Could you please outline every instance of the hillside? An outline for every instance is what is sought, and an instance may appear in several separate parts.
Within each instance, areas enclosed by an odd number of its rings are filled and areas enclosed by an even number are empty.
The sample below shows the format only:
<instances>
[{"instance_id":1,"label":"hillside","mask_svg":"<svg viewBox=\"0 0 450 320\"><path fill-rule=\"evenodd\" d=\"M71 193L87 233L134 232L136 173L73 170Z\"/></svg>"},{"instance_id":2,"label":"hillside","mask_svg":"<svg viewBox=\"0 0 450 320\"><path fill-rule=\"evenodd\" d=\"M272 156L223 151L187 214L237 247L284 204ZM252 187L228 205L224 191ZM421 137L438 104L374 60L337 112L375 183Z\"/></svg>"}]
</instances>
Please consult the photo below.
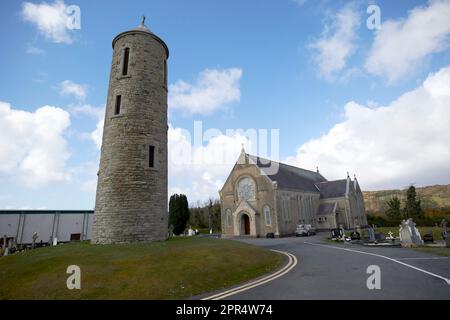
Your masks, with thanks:
<instances>
[{"instance_id":1,"label":"hillside","mask_svg":"<svg viewBox=\"0 0 450 320\"><path fill-rule=\"evenodd\" d=\"M450 208L450 185L433 185L435 186L420 187L416 187L416 191L419 199L421 199L424 208ZM402 190L392 190L370 191L363 191L365 206L367 212L377 212L384 211L386 201L395 196L399 197L403 201L406 197L406 189Z\"/></svg>"}]
</instances>

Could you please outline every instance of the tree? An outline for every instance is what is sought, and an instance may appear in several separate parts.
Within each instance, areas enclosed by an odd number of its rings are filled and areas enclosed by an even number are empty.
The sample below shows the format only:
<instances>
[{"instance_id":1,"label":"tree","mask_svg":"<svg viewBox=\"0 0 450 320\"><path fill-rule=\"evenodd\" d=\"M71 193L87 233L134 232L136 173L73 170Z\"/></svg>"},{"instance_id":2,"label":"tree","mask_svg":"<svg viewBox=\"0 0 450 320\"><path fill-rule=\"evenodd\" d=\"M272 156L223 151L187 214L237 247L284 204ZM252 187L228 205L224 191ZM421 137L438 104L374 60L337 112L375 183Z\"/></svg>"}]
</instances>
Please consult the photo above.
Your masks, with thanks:
<instances>
[{"instance_id":1,"label":"tree","mask_svg":"<svg viewBox=\"0 0 450 320\"><path fill-rule=\"evenodd\" d=\"M172 225L173 227L173 233L176 235L182 234L184 231L190 215L187 197L182 194L175 194L170 197L169 204L169 226Z\"/></svg>"},{"instance_id":2,"label":"tree","mask_svg":"<svg viewBox=\"0 0 450 320\"><path fill-rule=\"evenodd\" d=\"M394 197L387 201L387 203L386 203L388 207L386 211L386 215L392 224L398 224L401 222L402 216L401 207L401 203L398 197L394 195Z\"/></svg>"},{"instance_id":3,"label":"tree","mask_svg":"<svg viewBox=\"0 0 450 320\"><path fill-rule=\"evenodd\" d=\"M209 199L208 207L209 227L216 231L220 231L221 229L221 216L220 201L217 200L213 201L212 199Z\"/></svg>"},{"instance_id":4,"label":"tree","mask_svg":"<svg viewBox=\"0 0 450 320\"><path fill-rule=\"evenodd\" d=\"M200 228L207 228L211 227L216 232L220 232L221 228L221 210L220 201L217 199L210 199L206 202L202 203L198 202L194 207L190 208L190 218L189 222L193 227Z\"/></svg>"},{"instance_id":5,"label":"tree","mask_svg":"<svg viewBox=\"0 0 450 320\"><path fill-rule=\"evenodd\" d=\"M421 202L420 200L416 200L416 190L414 186L410 186L407 191L407 195L406 204L404 210L404 215L406 219L411 218L417 220L423 219L424 218L424 214L421 206Z\"/></svg>"}]
</instances>

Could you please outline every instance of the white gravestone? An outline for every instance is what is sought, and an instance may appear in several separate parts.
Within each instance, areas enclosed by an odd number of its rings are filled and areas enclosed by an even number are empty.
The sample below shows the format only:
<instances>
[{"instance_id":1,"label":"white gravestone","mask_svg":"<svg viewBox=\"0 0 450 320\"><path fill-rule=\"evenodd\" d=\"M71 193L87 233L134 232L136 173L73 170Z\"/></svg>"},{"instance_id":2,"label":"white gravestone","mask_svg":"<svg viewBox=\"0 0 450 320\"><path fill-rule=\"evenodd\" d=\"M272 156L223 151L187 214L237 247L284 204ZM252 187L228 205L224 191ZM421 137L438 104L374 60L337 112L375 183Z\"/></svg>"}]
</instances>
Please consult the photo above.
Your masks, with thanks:
<instances>
[{"instance_id":1,"label":"white gravestone","mask_svg":"<svg viewBox=\"0 0 450 320\"><path fill-rule=\"evenodd\" d=\"M410 217L407 221L403 220L400 226L399 235L400 235L400 239L402 246L406 247L417 246L423 244L423 242L421 238L419 230L416 227L416 225Z\"/></svg>"}]
</instances>

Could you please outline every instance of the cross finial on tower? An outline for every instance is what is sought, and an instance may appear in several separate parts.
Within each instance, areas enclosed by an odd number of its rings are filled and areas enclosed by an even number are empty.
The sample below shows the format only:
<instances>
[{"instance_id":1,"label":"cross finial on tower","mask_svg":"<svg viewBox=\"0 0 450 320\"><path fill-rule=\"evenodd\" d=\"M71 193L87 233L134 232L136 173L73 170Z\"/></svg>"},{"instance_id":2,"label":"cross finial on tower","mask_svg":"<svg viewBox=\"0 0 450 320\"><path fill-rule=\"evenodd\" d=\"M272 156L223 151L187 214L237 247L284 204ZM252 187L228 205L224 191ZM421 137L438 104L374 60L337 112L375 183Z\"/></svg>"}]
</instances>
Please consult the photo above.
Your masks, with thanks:
<instances>
[{"instance_id":1,"label":"cross finial on tower","mask_svg":"<svg viewBox=\"0 0 450 320\"><path fill-rule=\"evenodd\" d=\"M145 26L145 20L146 18L144 14L142 17L142 20L141 25L144 26Z\"/></svg>"},{"instance_id":2,"label":"cross finial on tower","mask_svg":"<svg viewBox=\"0 0 450 320\"><path fill-rule=\"evenodd\" d=\"M316 172L319 173L319 168L320 167L316 166Z\"/></svg>"}]
</instances>

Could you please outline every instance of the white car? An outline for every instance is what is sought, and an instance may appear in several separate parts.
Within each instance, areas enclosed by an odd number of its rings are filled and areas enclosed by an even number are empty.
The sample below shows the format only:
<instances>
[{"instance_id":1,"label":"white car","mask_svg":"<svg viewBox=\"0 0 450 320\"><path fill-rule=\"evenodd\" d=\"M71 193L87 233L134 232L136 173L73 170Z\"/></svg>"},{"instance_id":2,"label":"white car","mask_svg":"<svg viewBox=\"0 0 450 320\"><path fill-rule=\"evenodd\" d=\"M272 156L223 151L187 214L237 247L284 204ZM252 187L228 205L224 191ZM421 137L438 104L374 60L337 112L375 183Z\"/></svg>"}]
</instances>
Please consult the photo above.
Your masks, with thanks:
<instances>
[{"instance_id":1,"label":"white car","mask_svg":"<svg viewBox=\"0 0 450 320\"><path fill-rule=\"evenodd\" d=\"M296 236L308 236L317 234L315 229L312 225L308 224L301 224L297 226L296 231Z\"/></svg>"}]
</instances>

